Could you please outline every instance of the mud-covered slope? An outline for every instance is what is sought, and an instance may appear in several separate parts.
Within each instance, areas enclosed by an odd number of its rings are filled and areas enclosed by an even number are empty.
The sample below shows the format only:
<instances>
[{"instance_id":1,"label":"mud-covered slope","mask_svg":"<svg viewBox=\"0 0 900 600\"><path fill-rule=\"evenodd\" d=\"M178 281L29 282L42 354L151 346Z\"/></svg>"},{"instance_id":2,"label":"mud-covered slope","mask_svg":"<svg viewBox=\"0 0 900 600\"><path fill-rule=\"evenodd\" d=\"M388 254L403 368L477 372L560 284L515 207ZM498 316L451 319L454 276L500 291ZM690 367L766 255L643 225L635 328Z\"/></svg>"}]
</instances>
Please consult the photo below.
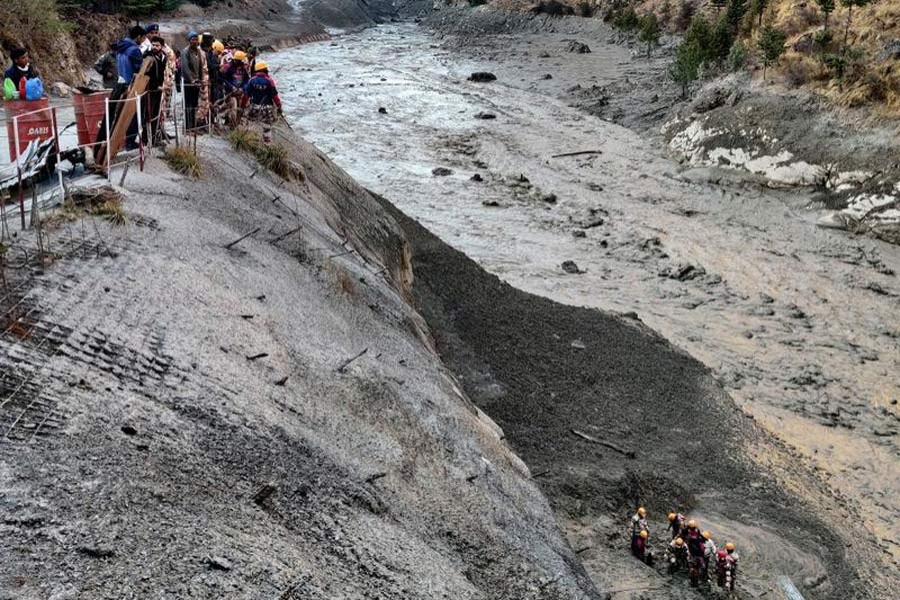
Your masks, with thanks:
<instances>
[{"instance_id":1,"label":"mud-covered slope","mask_svg":"<svg viewBox=\"0 0 900 600\"><path fill-rule=\"evenodd\" d=\"M743 552L741 594L782 596L775 580L786 574L811 598L887 597L876 586L872 590L856 570L871 557L870 537L850 523L839 522L840 504L797 458L766 435L713 382L706 368L630 317L559 304L518 290L489 274L410 219L395 211L413 247L416 303L431 326L442 358L458 373L465 390L475 402L502 426L510 442L532 470L601 590L617 589L630 581L638 589L656 589L655 597L680 597L690 593L684 584L674 584L628 558L624 523L637 504L651 509L654 549L663 550L665 513L675 508L688 512L714 531L717 542L736 541ZM576 432L612 445L588 442Z\"/></svg>"},{"instance_id":2,"label":"mud-covered slope","mask_svg":"<svg viewBox=\"0 0 900 600\"><path fill-rule=\"evenodd\" d=\"M403 297L406 243L399 229L360 187L313 148L293 139L294 182L274 178L218 139L200 140L204 175L199 181L176 176L154 158L143 175L134 166L125 181L130 225L122 229L88 217L73 217L44 232L58 259L50 266L11 273L14 294L3 297L4 325L0 342L0 597L7 598L426 598L597 598L596 593L555 524L549 506L495 425L463 397L453 378L423 341L420 321Z\"/></svg>"}]
</instances>

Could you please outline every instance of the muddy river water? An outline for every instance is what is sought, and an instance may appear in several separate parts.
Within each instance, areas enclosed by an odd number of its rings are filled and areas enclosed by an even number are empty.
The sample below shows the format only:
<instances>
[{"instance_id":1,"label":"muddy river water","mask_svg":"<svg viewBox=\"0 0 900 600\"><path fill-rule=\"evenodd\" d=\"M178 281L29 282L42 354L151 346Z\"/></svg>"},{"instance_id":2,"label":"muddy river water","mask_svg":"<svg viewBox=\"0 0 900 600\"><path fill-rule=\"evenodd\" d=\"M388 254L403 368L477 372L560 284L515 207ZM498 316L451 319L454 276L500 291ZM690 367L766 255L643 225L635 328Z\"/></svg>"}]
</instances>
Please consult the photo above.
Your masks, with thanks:
<instances>
[{"instance_id":1,"label":"muddy river water","mask_svg":"<svg viewBox=\"0 0 900 600\"><path fill-rule=\"evenodd\" d=\"M566 54L561 36L497 37L495 43L508 46L508 60L482 59L452 51L427 32L412 24L385 26L281 52L271 58L290 123L366 186L385 196L448 242L512 285L562 302L636 314L646 323L710 367L743 409L807 456L853 504L894 561L900 559L900 469L897 434L900 417L900 247L815 227L816 213L806 209L811 193L801 189L774 190L746 181L736 174L683 169L657 142L579 111L559 98L570 82L600 83L622 77L634 60L625 47L591 41L592 54ZM499 79L486 84L466 80L473 71L492 71ZM562 59L549 66L537 57L549 55Z\"/></svg>"}]
</instances>

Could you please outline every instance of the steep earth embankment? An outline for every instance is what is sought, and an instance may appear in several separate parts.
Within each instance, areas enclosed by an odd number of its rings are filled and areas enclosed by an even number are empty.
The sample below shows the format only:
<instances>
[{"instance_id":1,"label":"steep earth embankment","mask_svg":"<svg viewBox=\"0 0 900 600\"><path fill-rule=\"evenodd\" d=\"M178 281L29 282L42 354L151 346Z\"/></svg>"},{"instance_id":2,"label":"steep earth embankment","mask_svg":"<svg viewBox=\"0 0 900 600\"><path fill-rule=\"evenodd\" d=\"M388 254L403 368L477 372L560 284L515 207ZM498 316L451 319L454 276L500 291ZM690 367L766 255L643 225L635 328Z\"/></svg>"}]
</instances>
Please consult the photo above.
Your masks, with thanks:
<instances>
[{"instance_id":1,"label":"steep earth embankment","mask_svg":"<svg viewBox=\"0 0 900 600\"><path fill-rule=\"evenodd\" d=\"M126 228L69 211L45 224L43 244L56 258L38 265L31 241L21 239L10 249L0 339L0 597L21 599L154 597L201 598L531 598L599 598L554 522L550 508L495 424L469 402L432 349L421 319L406 301L411 282L409 247L401 230L364 190L314 148L287 133L278 142L291 147L291 180L278 179L214 138L199 141L204 177L196 181L173 174L161 161L151 159L144 174L131 170L125 181Z\"/></svg>"}]
</instances>

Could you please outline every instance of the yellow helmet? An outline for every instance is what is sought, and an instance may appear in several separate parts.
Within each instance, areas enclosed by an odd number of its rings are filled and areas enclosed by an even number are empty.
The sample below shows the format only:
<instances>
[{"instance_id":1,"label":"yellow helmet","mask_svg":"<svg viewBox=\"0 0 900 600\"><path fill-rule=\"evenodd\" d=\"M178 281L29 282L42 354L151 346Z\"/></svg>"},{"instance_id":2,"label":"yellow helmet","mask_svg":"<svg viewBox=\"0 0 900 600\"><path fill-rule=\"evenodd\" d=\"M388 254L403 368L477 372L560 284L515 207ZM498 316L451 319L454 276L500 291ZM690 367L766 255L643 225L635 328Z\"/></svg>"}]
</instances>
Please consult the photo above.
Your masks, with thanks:
<instances>
[{"instance_id":1,"label":"yellow helmet","mask_svg":"<svg viewBox=\"0 0 900 600\"><path fill-rule=\"evenodd\" d=\"M216 54L220 54L224 52L224 45L221 41L217 40L213 42L212 47L214 51Z\"/></svg>"},{"instance_id":2,"label":"yellow helmet","mask_svg":"<svg viewBox=\"0 0 900 600\"><path fill-rule=\"evenodd\" d=\"M646 509L643 507L639 507L637 510L637 514L642 517L646 516ZM260 68L258 67L259 63L257 63L257 68Z\"/></svg>"},{"instance_id":3,"label":"yellow helmet","mask_svg":"<svg viewBox=\"0 0 900 600\"><path fill-rule=\"evenodd\" d=\"M735 550L735 544L731 542L727 542L725 546L725 549L730 552Z\"/></svg>"},{"instance_id":4,"label":"yellow helmet","mask_svg":"<svg viewBox=\"0 0 900 600\"><path fill-rule=\"evenodd\" d=\"M674 513L669 513L668 515L668 519L670 522L674 522L676 518L677 515Z\"/></svg>"},{"instance_id":5,"label":"yellow helmet","mask_svg":"<svg viewBox=\"0 0 900 600\"><path fill-rule=\"evenodd\" d=\"M695 520L692 519L688 521L688 527L691 528L696 528L697 524Z\"/></svg>"},{"instance_id":6,"label":"yellow helmet","mask_svg":"<svg viewBox=\"0 0 900 600\"><path fill-rule=\"evenodd\" d=\"M648 533L646 530L642 530L639 535L641 538L646 539L647 539L649 534Z\"/></svg>"},{"instance_id":7,"label":"yellow helmet","mask_svg":"<svg viewBox=\"0 0 900 600\"><path fill-rule=\"evenodd\" d=\"M261 60L257 60L255 64L254 69L256 71L268 70L268 66L266 62Z\"/></svg>"},{"instance_id":8,"label":"yellow helmet","mask_svg":"<svg viewBox=\"0 0 900 600\"><path fill-rule=\"evenodd\" d=\"M241 61L241 62L245 61L247 57L246 52L239 50L238 50L234 52L232 56L234 60Z\"/></svg>"},{"instance_id":9,"label":"yellow helmet","mask_svg":"<svg viewBox=\"0 0 900 600\"><path fill-rule=\"evenodd\" d=\"M684 542L682 538L679 537L674 540L675 545L679 547L683 546Z\"/></svg>"},{"instance_id":10,"label":"yellow helmet","mask_svg":"<svg viewBox=\"0 0 900 600\"><path fill-rule=\"evenodd\" d=\"M702 537L707 540L711 538L711 532L707 531L703 531L702 533Z\"/></svg>"}]
</instances>

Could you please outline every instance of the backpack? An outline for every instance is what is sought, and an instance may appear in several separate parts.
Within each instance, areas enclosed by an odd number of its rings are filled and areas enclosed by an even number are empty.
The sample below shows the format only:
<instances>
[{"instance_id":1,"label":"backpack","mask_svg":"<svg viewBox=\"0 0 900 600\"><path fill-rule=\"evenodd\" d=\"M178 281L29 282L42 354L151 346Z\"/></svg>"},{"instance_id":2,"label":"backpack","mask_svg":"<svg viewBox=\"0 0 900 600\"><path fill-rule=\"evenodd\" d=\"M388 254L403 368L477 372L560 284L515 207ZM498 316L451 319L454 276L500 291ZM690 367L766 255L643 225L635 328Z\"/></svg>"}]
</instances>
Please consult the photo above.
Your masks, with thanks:
<instances>
[{"instance_id":1,"label":"backpack","mask_svg":"<svg viewBox=\"0 0 900 600\"><path fill-rule=\"evenodd\" d=\"M31 79L28 79L25 85L25 100L38 100L44 97L44 90L42 82L40 78L35 78Z\"/></svg>"}]
</instances>

